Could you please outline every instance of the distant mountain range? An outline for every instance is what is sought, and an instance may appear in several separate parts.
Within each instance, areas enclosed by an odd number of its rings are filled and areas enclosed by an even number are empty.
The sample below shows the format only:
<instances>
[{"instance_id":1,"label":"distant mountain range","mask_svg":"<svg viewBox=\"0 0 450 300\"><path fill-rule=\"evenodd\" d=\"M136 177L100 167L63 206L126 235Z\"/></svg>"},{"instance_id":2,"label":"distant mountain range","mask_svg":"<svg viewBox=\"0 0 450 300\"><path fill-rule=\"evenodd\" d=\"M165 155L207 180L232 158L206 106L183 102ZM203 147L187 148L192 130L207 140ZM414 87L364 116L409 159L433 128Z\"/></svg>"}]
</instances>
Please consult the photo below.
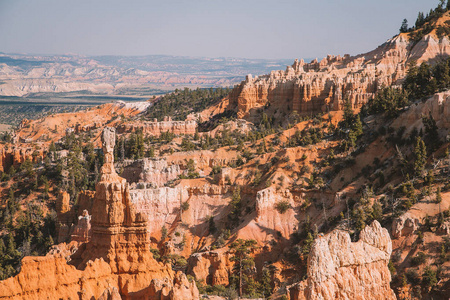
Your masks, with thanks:
<instances>
[{"instance_id":1,"label":"distant mountain range","mask_svg":"<svg viewBox=\"0 0 450 300\"><path fill-rule=\"evenodd\" d=\"M39 97L46 94L69 93L80 93L94 95L125 95L142 97L182 87L200 87L231 86L241 81L246 74L263 74L273 70L284 69L286 65L292 64L292 59L273 60L230 58L213 58L158 55L142 56L90 56L68 55L53 55L49 56L39 55L9 54L0 53L0 96Z\"/></svg>"}]
</instances>

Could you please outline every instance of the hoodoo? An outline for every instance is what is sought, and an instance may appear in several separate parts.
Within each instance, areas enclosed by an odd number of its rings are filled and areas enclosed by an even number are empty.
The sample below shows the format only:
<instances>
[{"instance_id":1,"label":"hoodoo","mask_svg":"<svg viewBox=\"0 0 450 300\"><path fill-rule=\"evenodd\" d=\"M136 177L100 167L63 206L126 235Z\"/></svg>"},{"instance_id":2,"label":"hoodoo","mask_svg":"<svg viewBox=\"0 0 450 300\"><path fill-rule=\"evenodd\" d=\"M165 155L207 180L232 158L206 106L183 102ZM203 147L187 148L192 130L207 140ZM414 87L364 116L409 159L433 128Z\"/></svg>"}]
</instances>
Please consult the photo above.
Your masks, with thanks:
<instances>
[{"instance_id":1,"label":"hoodoo","mask_svg":"<svg viewBox=\"0 0 450 300\"><path fill-rule=\"evenodd\" d=\"M114 165L115 128L104 128L102 136L102 143L104 155L104 164L101 169L100 180L96 185L96 189L92 211L92 239L86 244L81 244L77 251L70 257L63 257L62 254L50 255L43 257L24 257L21 272L16 276L0 282L0 298L5 299L70 299L96 299L102 296L108 298L112 295L119 295L125 299L198 299L198 291L194 282L189 282L184 274L174 272L169 265L164 265L156 261L150 252L146 221L142 215L136 212L131 202L127 182L116 173Z\"/></svg>"}]
</instances>

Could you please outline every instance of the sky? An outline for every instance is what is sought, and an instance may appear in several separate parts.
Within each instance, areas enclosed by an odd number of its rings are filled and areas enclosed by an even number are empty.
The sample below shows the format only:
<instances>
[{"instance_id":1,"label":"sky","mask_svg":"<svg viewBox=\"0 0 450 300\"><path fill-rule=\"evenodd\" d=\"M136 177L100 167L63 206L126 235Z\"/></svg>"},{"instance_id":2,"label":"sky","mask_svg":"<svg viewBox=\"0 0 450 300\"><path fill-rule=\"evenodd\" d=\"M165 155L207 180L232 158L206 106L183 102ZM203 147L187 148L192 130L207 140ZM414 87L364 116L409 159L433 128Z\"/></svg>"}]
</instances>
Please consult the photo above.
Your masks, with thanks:
<instances>
[{"instance_id":1,"label":"sky","mask_svg":"<svg viewBox=\"0 0 450 300\"><path fill-rule=\"evenodd\" d=\"M193 0L187 1L163 0L159 1L149 0L0 0L0 52L11 53L101 55L165 55L215 57L233 57L259 59L322 58L328 54L341 55L348 53L354 55L370 51L398 33L402 21L405 17L413 26L419 11L427 12L438 5L438 0L296 0L291 1L265 0Z\"/></svg>"}]
</instances>

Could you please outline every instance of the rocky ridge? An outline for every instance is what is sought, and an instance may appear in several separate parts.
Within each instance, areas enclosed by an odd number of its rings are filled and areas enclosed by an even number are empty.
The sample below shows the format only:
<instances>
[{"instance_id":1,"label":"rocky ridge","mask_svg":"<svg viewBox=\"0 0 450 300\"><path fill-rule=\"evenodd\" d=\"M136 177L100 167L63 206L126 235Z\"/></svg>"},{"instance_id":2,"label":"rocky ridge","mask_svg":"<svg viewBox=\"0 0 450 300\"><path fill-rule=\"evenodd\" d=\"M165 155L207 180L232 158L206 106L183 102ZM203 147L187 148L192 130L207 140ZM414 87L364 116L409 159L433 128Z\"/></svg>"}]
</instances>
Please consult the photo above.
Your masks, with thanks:
<instances>
[{"instance_id":1,"label":"rocky ridge","mask_svg":"<svg viewBox=\"0 0 450 300\"><path fill-rule=\"evenodd\" d=\"M231 108L237 108L238 118L248 118L256 115L256 109L263 108L273 113L278 113L278 118L282 117L280 113L289 114L295 111L301 115L323 112L342 110L345 99L349 100L355 109L361 107L380 87L398 84L404 78L410 62L414 61L418 63L436 60L444 56L450 55L450 45L448 37L439 38L433 31L417 42L412 40L406 33L397 35L373 51L355 56L346 55L342 56L335 56L329 55L320 61L316 59L309 63L297 60L284 71L273 71L267 75L254 77L250 75L230 92L229 103ZM440 22L447 20L449 16L448 11Z\"/></svg>"}]
</instances>

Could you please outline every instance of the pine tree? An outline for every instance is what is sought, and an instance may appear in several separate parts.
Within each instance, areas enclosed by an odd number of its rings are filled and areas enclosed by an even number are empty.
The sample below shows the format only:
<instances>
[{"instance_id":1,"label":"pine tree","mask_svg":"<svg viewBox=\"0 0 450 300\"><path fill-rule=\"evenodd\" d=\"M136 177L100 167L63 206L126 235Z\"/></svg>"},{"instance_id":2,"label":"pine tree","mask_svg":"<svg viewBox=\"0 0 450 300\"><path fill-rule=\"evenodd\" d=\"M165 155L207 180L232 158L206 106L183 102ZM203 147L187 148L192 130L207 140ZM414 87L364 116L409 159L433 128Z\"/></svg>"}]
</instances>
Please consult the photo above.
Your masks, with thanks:
<instances>
[{"instance_id":1,"label":"pine tree","mask_svg":"<svg viewBox=\"0 0 450 300\"><path fill-rule=\"evenodd\" d=\"M401 26L399 31L401 32L399 33L404 33L408 32L408 23L407 19L404 19Z\"/></svg>"},{"instance_id":2,"label":"pine tree","mask_svg":"<svg viewBox=\"0 0 450 300\"><path fill-rule=\"evenodd\" d=\"M353 110L351 101L347 99L344 104L344 108L343 113L344 111L343 120L344 127L349 128L353 124L354 120L354 112Z\"/></svg>"},{"instance_id":3,"label":"pine tree","mask_svg":"<svg viewBox=\"0 0 450 300\"><path fill-rule=\"evenodd\" d=\"M256 240L248 240L238 239L229 246L232 254L230 260L235 262L233 270L237 274L239 282L238 283L239 296L243 297L243 287L247 278L252 274L255 265L254 258L250 254L254 251L256 244Z\"/></svg>"},{"instance_id":4,"label":"pine tree","mask_svg":"<svg viewBox=\"0 0 450 300\"><path fill-rule=\"evenodd\" d=\"M419 12L415 24L416 29L421 27L425 22L425 18L423 12Z\"/></svg>"},{"instance_id":5,"label":"pine tree","mask_svg":"<svg viewBox=\"0 0 450 300\"><path fill-rule=\"evenodd\" d=\"M120 158L122 162L125 160L125 142L123 138L121 138L120 147Z\"/></svg>"},{"instance_id":6,"label":"pine tree","mask_svg":"<svg viewBox=\"0 0 450 300\"><path fill-rule=\"evenodd\" d=\"M272 282L269 270L268 268L263 268L262 272L261 281L261 286L264 297L268 298L272 293L273 288L272 287Z\"/></svg>"},{"instance_id":7,"label":"pine tree","mask_svg":"<svg viewBox=\"0 0 450 300\"><path fill-rule=\"evenodd\" d=\"M426 147L424 142L419 135L417 138L416 136L416 141L414 151L415 160L414 165L414 171L416 176L421 176L425 166L427 157L427 152Z\"/></svg>"},{"instance_id":8,"label":"pine tree","mask_svg":"<svg viewBox=\"0 0 450 300\"><path fill-rule=\"evenodd\" d=\"M441 189L442 188L438 187L436 193L436 203L441 203L442 201Z\"/></svg>"},{"instance_id":9,"label":"pine tree","mask_svg":"<svg viewBox=\"0 0 450 300\"><path fill-rule=\"evenodd\" d=\"M355 122L353 126L353 130L355 131L355 136L356 134L357 138L361 136L363 133L363 128L362 124L359 113L356 118Z\"/></svg>"}]
</instances>

